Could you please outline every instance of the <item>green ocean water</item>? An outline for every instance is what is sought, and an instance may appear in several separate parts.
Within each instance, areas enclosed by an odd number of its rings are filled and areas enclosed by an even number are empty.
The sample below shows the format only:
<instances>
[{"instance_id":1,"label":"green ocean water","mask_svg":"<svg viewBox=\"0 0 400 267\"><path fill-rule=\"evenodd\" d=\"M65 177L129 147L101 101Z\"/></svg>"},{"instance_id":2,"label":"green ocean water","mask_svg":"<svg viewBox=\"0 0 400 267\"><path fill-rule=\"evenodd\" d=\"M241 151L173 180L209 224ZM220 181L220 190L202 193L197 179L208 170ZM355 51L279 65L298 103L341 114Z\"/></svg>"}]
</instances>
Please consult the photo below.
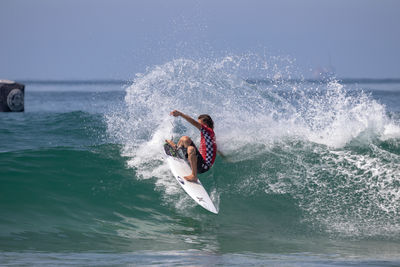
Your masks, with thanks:
<instances>
[{"instance_id":1,"label":"green ocean water","mask_svg":"<svg viewBox=\"0 0 400 267\"><path fill-rule=\"evenodd\" d=\"M7 265L201 265L271 265L330 266L345 265L368 266L399 265L400 218L399 214L400 182L400 129L399 122L400 84L392 83L343 85L339 80L318 83L277 81L272 83L254 84L246 82L244 74L215 62L197 62L189 60L177 60L150 69L122 88L117 85L43 84L27 85L24 113L2 113L0 120L0 263ZM162 147L164 139L187 134L199 142L199 134L183 121L168 116L171 109L178 109L195 116L199 113L209 113L215 119L218 147L227 155L225 159L218 157L213 168L199 177L220 211L216 216L196 205L177 184L163 160Z\"/></svg>"}]
</instances>

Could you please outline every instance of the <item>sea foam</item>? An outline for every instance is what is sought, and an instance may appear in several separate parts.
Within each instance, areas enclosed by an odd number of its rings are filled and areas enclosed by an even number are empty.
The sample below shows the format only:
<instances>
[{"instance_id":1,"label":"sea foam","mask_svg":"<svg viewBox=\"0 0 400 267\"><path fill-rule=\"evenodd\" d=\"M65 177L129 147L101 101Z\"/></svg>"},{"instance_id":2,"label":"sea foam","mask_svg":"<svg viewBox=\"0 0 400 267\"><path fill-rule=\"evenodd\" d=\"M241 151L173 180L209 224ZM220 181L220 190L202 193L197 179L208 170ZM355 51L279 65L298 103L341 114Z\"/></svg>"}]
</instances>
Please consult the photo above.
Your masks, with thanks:
<instances>
[{"instance_id":1,"label":"sea foam","mask_svg":"<svg viewBox=\"0 0 400 267\"><path fill-rule=\"evenodd\" d=\"M232 56L211 60L178 59L150 68L143 74L137 75L130 86L126 88L125 105L106 115L108 133L123 145L122 154L129 157L127 165L135 170L141 179L155 178L155 184L178 210L187 208L187 197L173 180L167 166L162 159L162 145L165 139L177 139L182 135L189 135L198 145L200 136L197 130L182 119L171 117L169 111L177 109L193 117L203 113L209 113L214 120L218 146L227 156L232 165L246 161L253 162L253 172L243 176L234 187L243 195L261 190L267 194L289 194L299 201L299 206L307 215L306 220L312 220L331 232L347 233L350 228L352 233L370 233L376 225L389 232L390 224L397 225L399 190L396 180L400 179L398 164L399 156L385 151L375 142L399 139L400 129L398 123L388 116L385 106L361 90L347 88L335 79L325 82L310 83L300 79L293 81L295 73L291 60L275 58L266 59L248 56ZM273 173L268 162L270 157L276 157L281 164L276 166ZM249 83L252 74L269 82L261 83ZM220 195L213 188L212 193L214 200L223 201ZM365 155L364 150L370 151L371 155Z\"/></svg>"}]
</instances>

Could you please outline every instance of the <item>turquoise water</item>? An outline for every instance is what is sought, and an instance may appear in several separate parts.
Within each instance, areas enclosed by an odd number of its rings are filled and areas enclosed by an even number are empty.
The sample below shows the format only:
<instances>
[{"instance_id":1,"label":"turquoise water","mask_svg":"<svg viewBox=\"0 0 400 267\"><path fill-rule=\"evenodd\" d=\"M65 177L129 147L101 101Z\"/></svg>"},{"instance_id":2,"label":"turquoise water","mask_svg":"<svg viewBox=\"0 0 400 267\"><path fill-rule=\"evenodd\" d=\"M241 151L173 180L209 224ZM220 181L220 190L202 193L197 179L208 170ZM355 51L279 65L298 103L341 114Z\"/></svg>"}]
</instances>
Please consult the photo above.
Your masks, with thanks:
<instances>
[{"instance_id":1,"label":"turquoise water","mask_svg":"<svg viewBox=\"0 0 400 267\"><path fill-rule=\"evenodd\" d=\"M400 264L400 217L399 213L400 183L400 83L344 84L335 80L320 82L275 80L267 83L250 83L245 81L253 70L238 68L233 58L216 61L175 60L148 70L126 85L94 84L27 84L24 113L2 113L0 120L0 263L7 265L197 265L202 266L221 265L334 266L394 266ZM221 213L214 215L197 206L177 184L162 159L163 139L188 134L199 143L199 134L182 120L168 116L171 109L177 109L194 116L200 113L209 113L215 120L218 146L227 158L218 157L212 171L199 176ZM277 75L275 70L263 76L268 79Z\"/></svg>"}]
</instances>

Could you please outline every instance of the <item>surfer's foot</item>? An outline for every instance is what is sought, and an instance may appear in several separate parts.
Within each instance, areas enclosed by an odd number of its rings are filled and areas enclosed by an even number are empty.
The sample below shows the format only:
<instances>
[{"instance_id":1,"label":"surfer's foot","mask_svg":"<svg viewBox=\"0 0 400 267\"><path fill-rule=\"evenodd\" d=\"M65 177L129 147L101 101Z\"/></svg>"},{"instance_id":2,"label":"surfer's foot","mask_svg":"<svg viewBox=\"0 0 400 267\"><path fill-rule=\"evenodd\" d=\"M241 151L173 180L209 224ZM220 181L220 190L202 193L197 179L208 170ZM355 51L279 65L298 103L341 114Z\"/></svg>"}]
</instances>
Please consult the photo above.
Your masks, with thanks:
<instances>
[{"instance_id":1,"label":"surfer's foot","mask_svg":"<svg viewBox=\"0 0 400 267\"><path fill-rule=\"evenodd\" d=\"M197 177L192 174L191 175L185 176L184 179L186 179L188 181L193 182L197 182Z\"/></svg>"},{"instance_id":2,"label":"surfer's foot","mask_svg":"<svg viewBox=\"0 0 400 267\"><path fill-rule=\"evenodd\" d=\"M165 142L167 142L172 148L176 150L177 148L175 143L171 140L165 140Z\"/></svg>"}]
</instances>

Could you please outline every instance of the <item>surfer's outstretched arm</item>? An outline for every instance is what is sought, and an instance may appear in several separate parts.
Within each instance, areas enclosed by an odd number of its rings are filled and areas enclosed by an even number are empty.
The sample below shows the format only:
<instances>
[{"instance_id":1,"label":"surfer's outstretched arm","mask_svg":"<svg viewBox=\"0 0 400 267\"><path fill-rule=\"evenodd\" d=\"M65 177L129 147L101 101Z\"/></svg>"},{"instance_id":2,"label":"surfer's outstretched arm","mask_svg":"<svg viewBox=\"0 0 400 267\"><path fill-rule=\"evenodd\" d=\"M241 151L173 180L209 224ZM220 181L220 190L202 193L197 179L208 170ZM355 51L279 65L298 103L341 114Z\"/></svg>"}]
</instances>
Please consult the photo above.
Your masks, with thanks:
<instances>
[{"instance_id":1,"label":"surfer's outstretched arm","mask_svg":"<svg viewBox=\"0 0 400 267\"><path fill-rule=\"evenodd\" d=\"M200 130L201 128L201 124L197 121L191 117L177 110L174 110L169 114L174 116L176 117L180 116L197 128Z\"/></svg>"}]
</instances>

